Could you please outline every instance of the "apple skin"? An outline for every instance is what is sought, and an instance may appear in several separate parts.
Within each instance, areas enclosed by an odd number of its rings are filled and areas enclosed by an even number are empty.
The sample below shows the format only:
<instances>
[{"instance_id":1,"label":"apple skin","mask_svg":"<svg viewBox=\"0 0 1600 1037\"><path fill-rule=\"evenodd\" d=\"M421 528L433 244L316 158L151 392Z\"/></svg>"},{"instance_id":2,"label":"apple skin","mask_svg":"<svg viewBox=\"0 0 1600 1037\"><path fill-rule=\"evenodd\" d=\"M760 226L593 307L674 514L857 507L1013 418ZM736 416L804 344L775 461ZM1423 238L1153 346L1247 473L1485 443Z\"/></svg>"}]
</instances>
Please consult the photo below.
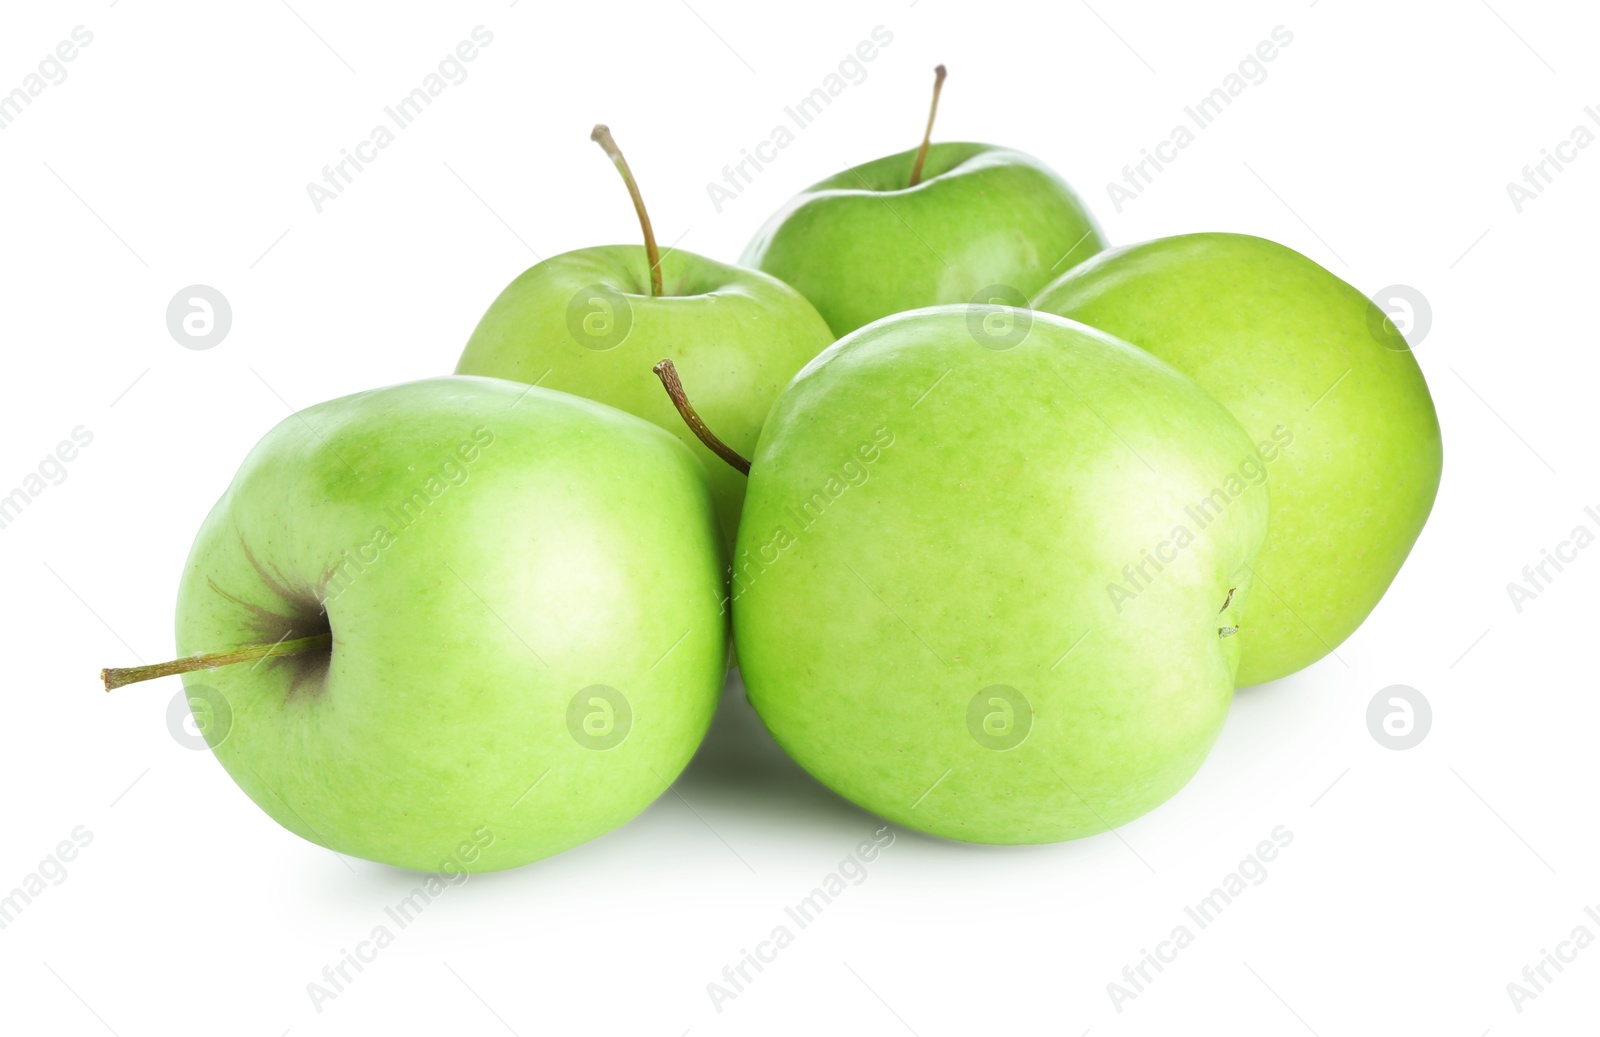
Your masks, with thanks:
<instances>
[{"instance_id":1,"label":"apple skin","mask_svg":"<svg viewBox=\"0 0 1600 1037\"><path fill-rule=\"evenodd\" d=\"M565 253L531 267L499 294L477 325L457 365L457 373L515 379L595 399L653 422L676 436L705 462L729 548L737 527L745 480L701 444L680 418L651 369L659 360L672 358L699 413L724 441L746 456L753 450L768 410L790 378L835 338L809 301L771 276L675 250L661 257L664 296L650 296L649 268L643 246L603 246ZM591 292L598 284L610 294Z\"/></svg>"},{"instance_id":2,"label":"apple skin","mask_svg":"<svg viewBox=\"0 0 1600 1037\"><path fill-rule=\"evenodd\" d=\"M1051 284L1033 302L1038 309L1084 322L1142 347L1187 374L1226 406L1257 442L1282 452L1267 464L1273 523L1257 566L1257 598L1241 632L1240 687L1298 672L1336 648L1360 626L1394 579L1428 519L1443 470L1441 431L1424 376L1402 335L1360 291L1294 250L1265 239L1240 234L1206 233L1164 238L1105 252Z\"/></svg>"},{"instance_id":3,"label":"apple skin","mask_svg":"<svg viewBox=\"0 0 1600 1037\"><path fill-rule=\"evenodd\" d=\"M179 590L176 644L183 655L332 631L332 650L186 674L190 697L224 701L232 720L204 728L217 758L251 799L286 829L340 853L422 871L489 871L521 865L576 846L624 823L656 799L690 759L706 730L722 687L726 654L722 548L704 471L687 449L657 427L590 400L495 379L444 377L361 393L308 408L278 425L254 448L197 535ZM603 707L580 699L586 738L626 736L609 749L581 745L567 718L575 696L599 684L618 690L628 703L630 724L614 702L609 736Z\"/></svg>"},{"instance_id":4,"label":"apple skin","mask_svg":"<svg viewBox=\"0 0 1600 1037\"><path fill-rule=\"evenodd\" d=\"M1202 528L1184 513L1254 458L1254 445L1222 407L1166 364L1097 330L1023 309L944 306L888 317L845 337L803 369L775 406L755 454L733 570L734 635L750 700L780 745L824 785L892 821L944 837L984 843L1049 843L1100 832L1144 813L1173 795L1197 770L1220 729L1234 688L1239 639L1221 633L1235 625L1250 596L1248 565L1265 537L1268 505L1263 487L1240 479ZM1118 600L1109 589L1184 523L1193 537L1132 600ZM1012 348L985 348L983 328L1032 319L1030 329ZM995 702L997 686L1019 694L1027 707Z\"/></svg>"},{"instance_id":5,"label":"apple skin","mask_svg":"<svg viewBox=\"0 0 1600 1037\"><path fill-rule=\"evenodd\" d=\"M883 316L926 306L981 301L1022 305L1053 277L1106 247L1099 228L1070 186L1045 164L1020 152L985 144L952 142L931 145L920 184L908 187L915 149L850 168L805 190L771 218L747 246L740 263L763 270L791 285L815 305L837 336L841 336ZM982 289L1009 286L995 298L974 299Z\"/></svg>"}]
</instances>

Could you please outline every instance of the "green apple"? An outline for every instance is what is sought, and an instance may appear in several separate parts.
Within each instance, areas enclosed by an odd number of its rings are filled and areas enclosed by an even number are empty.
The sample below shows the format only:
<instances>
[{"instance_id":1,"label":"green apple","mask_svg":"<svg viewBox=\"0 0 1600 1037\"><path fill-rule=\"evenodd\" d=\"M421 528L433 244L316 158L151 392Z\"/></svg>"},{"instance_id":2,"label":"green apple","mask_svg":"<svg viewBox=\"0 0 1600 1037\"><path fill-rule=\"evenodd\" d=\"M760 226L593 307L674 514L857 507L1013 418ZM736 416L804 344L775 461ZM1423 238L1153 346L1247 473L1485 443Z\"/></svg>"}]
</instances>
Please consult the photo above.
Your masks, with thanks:
<instances>
[{"instance_id":1,"label":"green apple","mask_svg":"<svg viewBox=\"0 0 1600 1037\"><path fill-rule=\"evenodd\" d=\"M720 519L730 546L737 525L745 480L714 459L683 425L651 375L652 365L672 354L697 388L697 405L736 448L752 451L768 410L789 378L835 338L814 308L795 291L770 276L675 250L660 257L632 176L603 125L594 134L615 160L636 202L647 246L611 246L575 250L539 263L522 274L495 299L475 329L457 365L457 373L501 377L554 388L604 402L669 429L706 460Z\"/></svg>"},{"instance_id":2,"label":"green apple","mask_svg":"<svg viewBox=\"0 0 1600 1037\"><path fill-rule=\"evenodd\" d=\"M845 337L800 372L771 413L754 456L733 569L734 634L750 701L781 746L824 784L894 822L942 836L985 843L1040 843L1076 838L1119 825L1167 800L1195 773L1217 735L1232 697L1239 640L1231 636L1250 598L1250 565L1266 533L1267 501L1254 445L1226 411L1185 377L1143 351L1083 325L1008 307L948 305L887 317Z\"/></svg>"},{"instance_id":3,"label":"green apple","mask_svg":"<svg viewBox=\"0 0 1600 1037\"><path fill-rule=\"evenodd\" d=\"M881 317L910 309L948 303L999 302L1021 306L1052 278L1106 247L1097 225L1070 186L1041 161L1016 151L979 143L931 144L925 137L922 147L861 164L811 186L773 216L747 246L740 263L767 272L794 287L815 305L836 335L843 335Z\"/></svg>"},{"instance_id":4,"label":"green apple","mask_svg":"<svg viewBox=\"0 0 1600 1037\"><path fill-rule=\"evenodd\" d=\"M422 871L475 872L513 867L568 849L624 824L659 796L690 759L707 728L722 685L726 655L722 546L703 466L676 439L653 425L591 400L495 379L445 377L366 392L314 406L280 423L255 447L197 535L179 590L176 662L105 673L107 686L183 671L198 724L229 775L270 817L303 838L349 855Z\"/></svg>"},{"instance_id":5,"label":"green apple","mask_svg":"<svg viewBox=\"0 0 1600 1037\"><path fill-rule=\"evenodd\" d=\"M1166 238L1105 252L1047 287L1034 301L1036 308L1081 321L1142 347L1187 374L1228 408L1258 443L1270 474L1271 530L1257 567L1257 601L1242 631L1241 687L1294 673L1332 651L1359 627L1393 581L1430 513L1441 475L1443 442L1424 376L1401 334L1361 292L1298 252L1264 239L1239 234L1207 233Z\"/></svg>"}]
</instances>

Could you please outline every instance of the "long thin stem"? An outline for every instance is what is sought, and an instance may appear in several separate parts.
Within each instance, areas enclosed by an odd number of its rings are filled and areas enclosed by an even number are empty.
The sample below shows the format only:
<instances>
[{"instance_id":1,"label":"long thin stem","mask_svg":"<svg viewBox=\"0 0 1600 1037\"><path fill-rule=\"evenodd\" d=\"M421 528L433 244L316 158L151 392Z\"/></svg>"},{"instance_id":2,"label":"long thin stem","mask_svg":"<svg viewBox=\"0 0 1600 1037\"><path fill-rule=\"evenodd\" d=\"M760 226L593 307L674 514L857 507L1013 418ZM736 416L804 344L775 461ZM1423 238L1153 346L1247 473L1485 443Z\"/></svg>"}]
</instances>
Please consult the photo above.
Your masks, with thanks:
<instances>
[{"instance_id":1,"label":"long thin stem","mask_svg":"<svg viewBox=\"0 0 1600 1037\"><path fill-rule=\"evenodd\" d=\"M916 156L908 186L913 187L917 186L921 180L925 160L931 144L931 136L943 83L946 77L946 68L942 63L935 67L935 81L929 115L924 136Z\"/></svg>"},{"instance_id":2,"label":"long thin stem","mask_svg":"<svg viewBox=\"0 0 1600 1037\"><path fill-rule=\"evenodd\" d=\"M679 413L685 422L705 446L742 474L749 476L750 462L713 433L690 404L671 359L663 359L653 368Z\"/></svg>"},{"instance_id":3,"label":"long thin stem","mask_svg":"<svg viewBox=\"0 0 1600 1037\"><path fill-rule=\"evenodd\" d=\"M598 123L592 130L591 139L600 145L607 155L611 158L622 177L628 190L640 221L645 243L646 256L650 269L652 296L659 297L664 294L658 249L651 222L640 192L627 161L614 140L608 127Z\"/></svg>"},{"instance_id":4,"label":"long thin stem","mask_svg":"<svg viewBox=\"0 0 1600 1037\"><path fill-rule=\"evenodd\" d=\"M288 656L332 645L331 631L316 635L269 644L258 644L230 650L191 656L160 663L126 668L107 668L101 670L101 678L108 692L122 686L147 680L265 658L271 656Z\"/></svg>"}]
</instances>

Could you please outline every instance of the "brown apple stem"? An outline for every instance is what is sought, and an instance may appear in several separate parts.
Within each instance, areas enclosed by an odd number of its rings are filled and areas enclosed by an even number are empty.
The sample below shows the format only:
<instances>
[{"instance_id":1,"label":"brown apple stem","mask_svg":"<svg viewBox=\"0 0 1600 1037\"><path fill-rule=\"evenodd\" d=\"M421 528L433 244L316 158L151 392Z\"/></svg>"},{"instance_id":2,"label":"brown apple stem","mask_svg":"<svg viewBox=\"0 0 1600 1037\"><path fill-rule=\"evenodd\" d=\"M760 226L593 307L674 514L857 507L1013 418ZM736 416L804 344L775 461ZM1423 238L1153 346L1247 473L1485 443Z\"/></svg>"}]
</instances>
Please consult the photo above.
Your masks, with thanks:
<instances>
[{"instance_id":1,"label":"brown apple stem","mask_svg":"<svg viewBox=\"0 0 1600 1037\"><path fill-rule=\"evenodd\" d=\"M598 123L592 130L591 139L600 145L613 162L620 173L629 192L640 222L645 242L646 258L650 265L651 295L657 297L664 295L660 267L660 257L651 222L638 187L625 158L615 142L608 127Z\"/></svg>"},{"instance_id":2,"label":"brown apple stem","mask_svg":"<svg viewBox=\"0 0 1600 1037\"><path fill-rule=\"evenodd\" d=\"M1221 609L1219 609L1219 615L1226 612L1234 597L1238 587L1233 587L1228 590L1226 597ZM1232 636L1238 632L1239 627L1235 625L1218 628L1218 634L1219 638L1224 638Z\"/></svg>"},{"instance_id":3,"label":"brown apple stem","mask_svg":"<svg viewBox=\"0 0 1600 1037\"><path fill-rule=\"evenodd\" d=\"M156 678L262 659L271 656L288 656L332 645L331 631L307 637L268 644L258 644L225 651L195 655L159 663L125 668L106 668L101 671L101 678L108 692L122 686Z\"/></svg>"},{"instance_id":4,"label":"brown apple stem","mask_svg":"<svg viewBox=\"0 0 1600 1037\"><path fill-rule=\"evenodd\" d=\"M653 368L683 420L705 446L742 474L749 476L750 462L714 434L696 412L687 397L673 363L670 359L663 359Z\"/></svg>"},{"instance_id":5,"label":"brown apple stem","mask_svg":"<svg viewBox=\"0 0 1600 1037\"><path fill-rule=\"evenodd\" d=\"M934 124L943 83L946 77L946 68L942 63L935 67L935 81L929 115L924 136L915 159L908 187L916 187L920 182L926 157L931 144L931 135Z\"/></svg>"}]
</instances>

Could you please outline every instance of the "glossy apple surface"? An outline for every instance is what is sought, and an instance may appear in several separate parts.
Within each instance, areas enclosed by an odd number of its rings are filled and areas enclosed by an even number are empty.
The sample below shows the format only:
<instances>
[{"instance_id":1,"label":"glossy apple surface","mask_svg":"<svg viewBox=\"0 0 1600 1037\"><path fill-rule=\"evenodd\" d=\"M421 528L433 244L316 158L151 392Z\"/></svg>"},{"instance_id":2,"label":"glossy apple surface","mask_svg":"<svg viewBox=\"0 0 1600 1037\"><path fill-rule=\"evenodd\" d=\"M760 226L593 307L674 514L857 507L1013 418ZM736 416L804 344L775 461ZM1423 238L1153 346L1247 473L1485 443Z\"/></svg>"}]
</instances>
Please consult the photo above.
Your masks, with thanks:
<instances>
[{"instance_id":1,"label":"glossy apple surface","mask_svg":"<svg viewBox=\"0 0 1600 1037\"><path fill-rule=\"evenodd\" d=\"M423 871L488 871L527 863L580 844L624 823L660 795L692 756L707 727L722 684L726 653L721 542L702 465L675 439L652 425L592 401L500 380L446 377L362 393L311 407L279 424L253 449L196 538L180 587L177 644L183 655L332 633L331 649L187 674L188 692L212 714L204 729L217 758L246 793L283 827L337 852Z\"/></svg>"},{"instance_id":2,"label":"glossy apple surface","mask_svg":"<svg viewBox=\"0 0 1600 1037\"><path fill-rule=\"evenodd\" d=\"M1355 631L1389 587L1418 537L1433 505L1442 470L1442 435L1424 376L1402 335L1362 293L1303 255L1264 238L1209 232L1162 239L1108 251L1059 279L1036 298L1035 307L1089 324L1138 345L1183 371L1224 404L1262 447L1272 508L1271 531L1257 566L1256 601L1242 629L1241 687L1294 673L1332 651Z\"/></svg>"},{"instance_id":3,"label":"glossy apple surface","mask_svg":"<svg viewBox=\"0 0 1600 1037\"><path fill-rule=\"evenodd\" d=\"M1222 407L1167 364L1106 334L1057 318L1008 308L946 306L889 317L842 339L803 370L774 407L754 458L733 571L735 637L750 700L781 746L817 778L847 798L896 822L949 838L991 843L1046 843L1100 832L1146 812L1171 796L1196 772L1221 727L1233 691L1239 639L1229 635L1251 605L1249 566L1265 535L1268 508L1251 441Z\"/></svg>"},{"instance_id":4,"label":"glossy apple surface","mask_svg":"<svg viewBox=\"0 0 1600 1037\"><path fill-rule=\"evenodd\" d=\"M982 301L1025 305L1032 294L1059 274L1106 247L1097 225L1070 186L1044 163L1017 151L983 144L949 142L930 146L921 183L909 188L915 149L850 168L807 189L775 214L748 245L740 262L771 274L795 288L815 305L837 336L891 313L940 304L969 303L988 288Z\"/></svg>"}]
</instances>

